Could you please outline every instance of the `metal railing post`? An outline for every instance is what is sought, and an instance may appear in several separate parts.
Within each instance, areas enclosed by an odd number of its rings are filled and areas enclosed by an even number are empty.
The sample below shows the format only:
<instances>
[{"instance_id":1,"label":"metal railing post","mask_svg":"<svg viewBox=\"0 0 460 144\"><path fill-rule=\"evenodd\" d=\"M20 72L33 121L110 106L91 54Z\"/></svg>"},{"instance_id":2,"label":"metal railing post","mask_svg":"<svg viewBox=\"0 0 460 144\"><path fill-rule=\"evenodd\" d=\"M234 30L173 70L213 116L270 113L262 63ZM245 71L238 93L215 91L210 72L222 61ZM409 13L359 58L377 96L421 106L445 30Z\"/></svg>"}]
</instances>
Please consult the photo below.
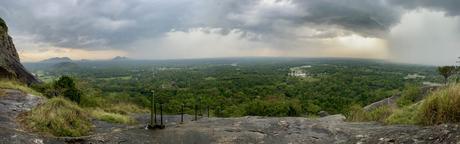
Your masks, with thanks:
<instances>
[{"instance_id":1,"label":"metal railing post","mask_svg":"<svg viewBox=\"0 0 460 144\"><path fill-rule=\"evenodd\" d=\"M163 126L163 104L160 104L160 117L161 115L160 120L160 125Z\"/></svg>"},{"instance_id":2,"label":"metal railing post","mask_svg":"<svg viewBox=\"0 0 460 144\"><path fill-rule=\"evenodd\" d=\"M184 104L182 104L181 109L181 123L183 123L184 109Z\"/></svg>"},{"instance_id":3,"label":"metal railing post","mask_svg":"<svg viewBox=\"0 0 460 144\"><path fill-rule=\"evenodd\" d=\"M209 105L207 105L207 117L209 118L210 117L209 112Z\"/></svg>"},{"instance_id":4,"label":"metal railing post","mask_svg":"<svg viewBox=\"0 0 460 144\"><path fill-rule=\"evenodd\" d=\"M198 109L198 105L196 103L195 105L195 121L197 121Z\"/></svg>"}]
</instances>

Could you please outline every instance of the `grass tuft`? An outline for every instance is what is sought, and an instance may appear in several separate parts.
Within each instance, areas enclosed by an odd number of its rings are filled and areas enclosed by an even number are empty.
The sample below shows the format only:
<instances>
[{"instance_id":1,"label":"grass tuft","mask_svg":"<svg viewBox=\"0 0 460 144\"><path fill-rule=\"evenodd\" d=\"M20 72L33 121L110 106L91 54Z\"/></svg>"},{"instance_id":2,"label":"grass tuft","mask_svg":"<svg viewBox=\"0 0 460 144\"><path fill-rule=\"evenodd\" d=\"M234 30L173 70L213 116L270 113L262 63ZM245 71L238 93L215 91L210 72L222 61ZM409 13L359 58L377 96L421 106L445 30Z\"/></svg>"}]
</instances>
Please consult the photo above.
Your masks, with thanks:
<instances>
[{"instance_id":1,"label":"grass tuft","mask_svg":"<svg viewBox=\"0 0 460 144\"><path fill-rule=\"evenodd\" d=\"M450 85L443 89L434 92L423 101L420 107L418 112L421 124L428 125L434 125L444 123L455 123L460 122L460 83L455 85Z\"/></svg>"},{"instance_id":2,"label":"grass tuft","mask_svg":"<svg viewBox=\"0 0 460 144\"><path fill-rule=\"evenodd\" d=\"M76 104L62 97L57 97L50 99L44 104L38 107L27 113L22 122L28 127L36 131L47 133L49 133L55 136L68 136L75 137L87 135L91 131L92 125L90 121L87 113L83 110Z\"/></svg>"},{"instance_id":3,"label":"grass tuft","mask_svg":"<svg viewBox=\"0 0 460 144\"><path fill-rule=\"evenodd\" d=\"M135 124L135 120L134 120L129 116L121 114L115 113L113 113L107 112L101 109L98 108L94 110L90 110L90 112L91 116L99 120L100 120L112 123L127 124Z\"/></svg>"},{"instance_id":4,"label":"grass tuft","mask_svg":"<svg viewBox=\"0 0 460 144\"><path fill-rule=\"evenodd\" d=\"M42 96L42 94L30 88L25 85L15 81L5 80L0 80L0 88L5 89L13 89L17 90L30 94L38 96Z\"/></svg>"},{"instance_id":5,"label":"grass tuft","mask_svg":"<svg viewBox=\"0 0 460 144\"><path fill-rule=\"evenodd\" d=\"M348 114L347 115L347 121L357 122L370 121L385 122L386 119L392 114L394 110L391 107L387 106L382 106L375 109L369 112L365 111L361 106L357 105L352 105L354 106L351 106Z\"/></svg>"},{"instance_id":6,"label":"grass tuft","mask_svg":"<svg viewBox=\"0 0 460 144\"><path fill-rule=\"evenodd\" d=\"M420 106L420 104L419 103L404 107L400 109L395 110L393 114L388 117L385 121L386 124L408 124L412 125L417 124L421 121L418 118L418 113L417 113Z\"/></svg>"}]
</instances>

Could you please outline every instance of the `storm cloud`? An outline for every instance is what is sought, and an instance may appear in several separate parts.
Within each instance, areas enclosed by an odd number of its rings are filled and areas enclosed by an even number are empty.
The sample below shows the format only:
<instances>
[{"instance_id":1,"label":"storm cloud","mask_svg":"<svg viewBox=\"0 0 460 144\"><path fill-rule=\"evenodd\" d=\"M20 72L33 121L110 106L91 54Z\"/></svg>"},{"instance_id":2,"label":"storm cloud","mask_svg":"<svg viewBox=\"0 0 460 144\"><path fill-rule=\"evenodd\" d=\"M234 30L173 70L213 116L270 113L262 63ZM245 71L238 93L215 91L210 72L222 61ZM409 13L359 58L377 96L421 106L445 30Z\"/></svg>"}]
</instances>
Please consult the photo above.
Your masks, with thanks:
<instances>
[{"instance_id":1,"label":"storm cloud","mask_svg":"<svg viewBox=\"0 0 460 144\"><path fill-rule=\"evenodd\" d=\"M88 50L105 50L110 49L132 51L143 54L142 58L148 57L143 51L155 53L160 53L164 50L174 54L174 45L165 45L165 40L181 40L170 37L177 36L190 39L187 34L213 38L223 36L218 40L227 39L226 43L242 43L231 47L222 49L249 51L263 49L280 53L297 53L281 51L302 50L310 56L321 48L329 51L340 50L341 46L330 43L340 43L341 36L345 39L356 38L362 39L373 38L386 40L390 38L391 31L396 25L400 24L402 16L409 11L417 9L427 9L442 12L449 16L454 17L460 14L460 2L453 0L436 1L432 0L198 0L103 0L15 0L13 1L0 1L0 16L6 20L10 26L12 35L28 40L32 43L44 43L48 46ZM196 38L201 42L195 42L188 47L199 47L194 50L199 50L200 47L207 47L206 51L213 50L206 42L206 38ZM246 54L235 52L233 56ZM279 54L290 56L303 56L301 55ZM218 50L213 54L221 56ZM328 56L328 54L319 54L319 56ZM154 53L151 57L157 57ZM178 58L182 57L179 53Z\"/></svg>"}]
</instances>

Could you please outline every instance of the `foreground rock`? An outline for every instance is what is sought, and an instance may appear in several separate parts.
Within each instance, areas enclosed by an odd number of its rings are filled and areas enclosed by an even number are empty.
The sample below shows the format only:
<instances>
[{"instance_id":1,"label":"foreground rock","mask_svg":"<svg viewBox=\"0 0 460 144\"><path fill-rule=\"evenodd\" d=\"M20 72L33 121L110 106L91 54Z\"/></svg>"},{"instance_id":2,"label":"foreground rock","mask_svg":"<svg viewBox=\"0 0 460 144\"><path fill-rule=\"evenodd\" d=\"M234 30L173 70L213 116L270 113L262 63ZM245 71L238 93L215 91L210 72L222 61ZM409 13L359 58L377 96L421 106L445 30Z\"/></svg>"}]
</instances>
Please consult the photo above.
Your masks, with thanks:
<instances>
[{"instance_id":1,"label":"foreground rock","mask_svg":"<svg viewBox=\"0 0 460 144\"><path fill-rule=\"evenodd\" d=\"M39 82L35 77L26 70L20 62L20 60L12 39L8 34L8 29L5 22L0 18L0 78L4 79L5 78L18 80L22 82L27 84L31 84Z\"/></svg>"},{"instance_id":2,"label":"foreground rock","mask_svg":"<svg viewBox=\"0 0 460 144\"><path fill-rule=\"evenodd\" d=\"M26 112L30 110L34 107L43 102L45 99L41 97L26 94L22 92L15 90L10 90L6 89L4 94L0 96L0 144L18 144L29 143L38 144L43 143L43 137L38 135L25 132L23 131L17 121L17 117L22 113ZM54 141L53 138L49 140Z\"/></svg>"},{"instance_id":3,"label":"foreground rock","mask_svg":"<svg viewBox=\"0 0 460 144\"><path fill-rule=\"evenodd\" d=\"M254 117L232 118L204 118L195 122L190 122L180 125L170 126L163 130L157 130L153 131L137 128L117 132L106 135L95 136L84 141L87 143L158 143L165 144L188 143L198 143L202 144L211 143L258 143L289 144L304 143L319 144L342 143L367 143L371 144L388 143L456 143L459 141L460 132L457 125L445 125L430 127L404 126L384 126L374 123L351 123L343 122L343 116L335 115L313 120L304 118L274 118Z\"/></svg>"},{"instance_id":4,"label":"foreground rock","mask_svg":"<svg viewBox=\"0 0 460 144\"><path fill-rule=\"evenodd\" d=\"M185 123L180 124L180 116L165 116L164 121L167 127L162 130L146 130L145 125L149 120L149 114L136 115L139 125L129 126L117 124L112 124L100 121L94 120L94 132L92 135L78 138L54 137L39 135L21 130L20 125L16 122L16 118L22 113L27 111L44 101L44 99L39 97L28 95L15 90L6 90L6 94L0 97L0 144L62 144L66 143L117 144L119 143L140 144L146 143L151 144L173 144L182 143L186 144L190 143L203 144L213 143L220 144L246 143L285 144L309 143L313 144L346 143L362 144L407 143L450 143L457 144L460 140L460 127L456 124L443 125L427 127L411 126L386 126L375 123L354 123L344 122L344 117L340 115L334 115L316 119L312 119L296 117L283 117L279 118L257 117L225 118L202 118L197 121L192 121L193 117L186 115L184 118Z\"/></svg>"}]
</instances>

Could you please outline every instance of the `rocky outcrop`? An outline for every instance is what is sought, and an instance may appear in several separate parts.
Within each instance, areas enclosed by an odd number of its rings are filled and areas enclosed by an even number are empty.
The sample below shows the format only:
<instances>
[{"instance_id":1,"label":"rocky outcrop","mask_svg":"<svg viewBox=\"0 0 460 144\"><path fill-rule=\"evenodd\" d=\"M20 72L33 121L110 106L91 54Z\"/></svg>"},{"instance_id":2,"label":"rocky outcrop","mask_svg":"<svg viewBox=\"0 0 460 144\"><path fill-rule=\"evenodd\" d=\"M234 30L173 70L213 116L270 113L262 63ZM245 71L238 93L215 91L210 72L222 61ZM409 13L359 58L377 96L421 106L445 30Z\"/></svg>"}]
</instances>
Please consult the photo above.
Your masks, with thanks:
<instances>
[{"instance_id":1,"label":"rocky outcrop","mask_svg":"<svg viewBox=\"0 0 460 144\"><path fill-rule=\"evenodd\" d=\"M20 60L12 39L8 34L8 27L7 27L5 22L0 18L0 78L5 79L5 78L10 79L18 80L19 81L28 84L38 83L40 81L39 80L35 78L32 74L28 72L20 62Z\"/></svg>"}]
</instances>

